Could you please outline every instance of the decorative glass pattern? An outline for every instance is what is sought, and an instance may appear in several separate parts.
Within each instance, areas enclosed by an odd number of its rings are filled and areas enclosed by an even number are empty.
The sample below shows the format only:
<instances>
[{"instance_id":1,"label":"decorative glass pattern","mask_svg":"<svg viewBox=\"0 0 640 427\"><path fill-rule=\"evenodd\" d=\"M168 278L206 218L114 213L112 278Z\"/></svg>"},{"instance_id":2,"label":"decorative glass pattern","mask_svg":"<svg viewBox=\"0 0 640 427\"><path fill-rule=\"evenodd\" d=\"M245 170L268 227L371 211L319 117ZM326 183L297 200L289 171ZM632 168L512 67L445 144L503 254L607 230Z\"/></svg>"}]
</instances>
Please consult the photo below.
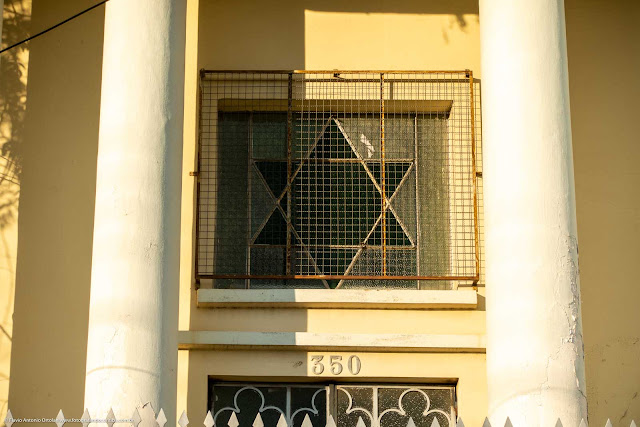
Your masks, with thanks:
<instances>
[{"instance_id":1,"label":"decorative glass pattern","mask_svg":"<svg viewBox=\"0 0 640 427\"><path fill-rule=\"evenodd\" d=\"M456 418L455 399L455 388L451 386L342 384L330 385L295 384L239 384L210 382L209 405L216 426L243 427L421 427L431 427L435 419L441 427L454 427Z\"/></svg>"}]
</instances>

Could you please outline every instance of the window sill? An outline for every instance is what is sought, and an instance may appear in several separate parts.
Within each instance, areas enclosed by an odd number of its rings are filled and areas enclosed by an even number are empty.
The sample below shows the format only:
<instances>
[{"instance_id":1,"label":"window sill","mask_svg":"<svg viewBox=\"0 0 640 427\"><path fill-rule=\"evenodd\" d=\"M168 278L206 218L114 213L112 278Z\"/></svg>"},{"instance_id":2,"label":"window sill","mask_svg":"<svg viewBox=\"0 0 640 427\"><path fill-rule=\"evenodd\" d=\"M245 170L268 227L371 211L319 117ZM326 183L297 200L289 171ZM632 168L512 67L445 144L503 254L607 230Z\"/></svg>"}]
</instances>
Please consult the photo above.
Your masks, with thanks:
<instances>
[{"instance_id":1,"label":"window sill","mask_svg":"<svg viewBox=\"0 0 640 427\"><path fill-rule=\"evenodd\" d=\"M197 307L202 308L329 308L364 309L477 309L477 294L475 290L341 290L305 289L198 289L197 294Z\"/></svg>"}]
</instances>

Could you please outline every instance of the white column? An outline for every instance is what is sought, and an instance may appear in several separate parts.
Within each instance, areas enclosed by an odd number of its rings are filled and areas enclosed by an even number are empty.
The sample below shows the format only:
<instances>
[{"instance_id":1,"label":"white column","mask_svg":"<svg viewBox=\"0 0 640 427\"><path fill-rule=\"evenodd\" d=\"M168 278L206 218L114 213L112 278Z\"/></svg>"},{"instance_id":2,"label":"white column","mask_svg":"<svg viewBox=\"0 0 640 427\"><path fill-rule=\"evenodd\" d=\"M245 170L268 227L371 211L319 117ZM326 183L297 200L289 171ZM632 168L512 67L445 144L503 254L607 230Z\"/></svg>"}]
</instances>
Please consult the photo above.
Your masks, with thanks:
<instances>
[{"instance_id":1,"label":"white column","mask_svg":"<svg viewBox=\"0 0 640 427\"><path fill-rule=\"evenodd\" d=\"M485 225L486 244L487 328L487 363L489 410L492 423L503 426L507 415L515 426L552 426L559 417L565 426L577 426L586 413L583 342L581 329L577 239L564 8L564 0L480 0Z\"/></svg>"},{"instance_id":2,"label":"white column","mask_svg":"<svg viewBox=\"0 0 640 427\"><path fill-rule=\"evenodd\" d=\"M117 418L128 418L139 404L151 402L157 412L162 406L168 420L175 420L177 352L180 208L186 0L112 0L106 4L95 217L94 229L85 404L93 418L103 418L111 406Z\"/></svg>"}]
</instances>

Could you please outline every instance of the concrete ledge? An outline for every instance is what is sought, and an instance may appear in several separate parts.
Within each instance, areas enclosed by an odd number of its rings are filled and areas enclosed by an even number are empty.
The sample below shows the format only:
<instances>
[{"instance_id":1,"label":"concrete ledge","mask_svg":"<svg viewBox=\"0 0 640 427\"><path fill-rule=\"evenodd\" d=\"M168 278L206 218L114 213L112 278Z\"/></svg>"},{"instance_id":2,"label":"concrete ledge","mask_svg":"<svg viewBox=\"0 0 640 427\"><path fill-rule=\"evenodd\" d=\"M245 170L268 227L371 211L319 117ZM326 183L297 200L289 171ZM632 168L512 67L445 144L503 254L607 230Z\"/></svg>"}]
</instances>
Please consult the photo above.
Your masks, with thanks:
<instances>
[{"instance_id":1,"label":"concrete ledge","mask_svg":"<svg viewBox=\"0 0 640 427\"><path fill-rule=\"evenodd\" d=\"M475 309L477 305L477 294L475 290L359 290L299 289L267 289L263 290L247 289L198 289L197 294L197 306L203 308L338 308L361 309Z\"/></svg>"},{"instance_id":2,"label":"concrete ledge","mask_svg":"<svg viewBox=\"0 0 640 427\"><path fill-rule=\"evenodd\" d=\"M359 334L337 333L283 332L252 332L218 331L179 331L179 349L184 350L289 350L312 351L343 351L366 352L443 352L482 353L486 352L485 335L396 334Z\"/></svg>"}]
</instances>

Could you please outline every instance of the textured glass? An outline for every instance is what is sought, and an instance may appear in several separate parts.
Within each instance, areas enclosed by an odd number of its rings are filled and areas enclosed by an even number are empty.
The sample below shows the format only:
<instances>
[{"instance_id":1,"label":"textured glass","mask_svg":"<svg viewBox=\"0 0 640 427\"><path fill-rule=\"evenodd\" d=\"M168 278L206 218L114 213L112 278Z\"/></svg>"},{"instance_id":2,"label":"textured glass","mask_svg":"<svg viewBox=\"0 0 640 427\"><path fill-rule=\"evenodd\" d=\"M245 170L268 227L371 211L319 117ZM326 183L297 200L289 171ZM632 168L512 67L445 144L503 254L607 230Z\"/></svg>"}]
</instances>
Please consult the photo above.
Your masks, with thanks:
<instances>
[{"instance_id":1,"label":"textured glass","mask_svg":"<svg viewBox=\"0 0 640 427\"><path fill-rule=\"evenodd\" d=\"M451 427L455 425L454 386L395 385L347 384L326 385L308 384L263 384L259 385L210 382L209 403L217 426L228 426L234 413L241 426L254 426L258 413L265 427L275 427L281 416L289 426L300 427L307 417L313 427L325 427L330 414L338 427L357 427L359 423L367 427L406 427L412 420L416 427L430 427L435 418L441 427Z\"/></svg>"},{"instance_id":2,"label":"textured glass","mask_svg":"<svg viewBox=\"0 0 640 427\"><path fill-rule=\"evenodd\" d=\"M375 427L374 420L375 415L373 411L374 388L369 387L340 386L336 387L337 409L337 416L336 423L338 427L355 427L358 423L360 418L366 427Z\"/></svg>"}]
</instances>

